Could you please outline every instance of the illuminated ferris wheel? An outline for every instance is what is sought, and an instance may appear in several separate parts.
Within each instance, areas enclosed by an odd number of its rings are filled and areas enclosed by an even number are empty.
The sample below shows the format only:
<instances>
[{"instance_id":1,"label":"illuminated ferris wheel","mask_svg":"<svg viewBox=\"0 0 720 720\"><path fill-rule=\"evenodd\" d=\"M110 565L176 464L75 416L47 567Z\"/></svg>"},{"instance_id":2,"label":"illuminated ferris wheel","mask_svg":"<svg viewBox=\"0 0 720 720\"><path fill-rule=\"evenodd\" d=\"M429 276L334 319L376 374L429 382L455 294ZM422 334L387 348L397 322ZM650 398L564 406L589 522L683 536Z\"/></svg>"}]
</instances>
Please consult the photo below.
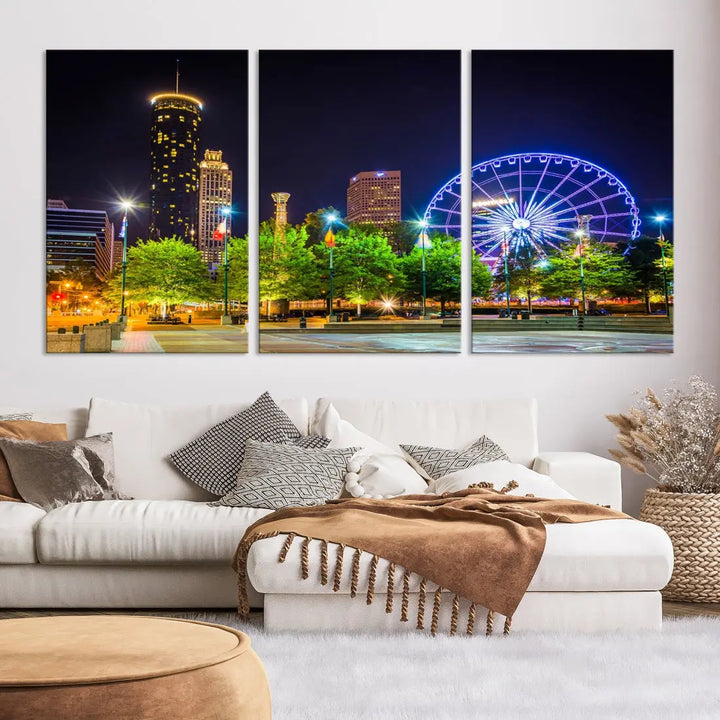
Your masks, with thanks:
<instances>
[{"instance_id":1,"label":"illuminated ferris wheel","mask_svg":"<svg viewBox=\"0 0 720 720\"><path fill-rule=\"evenodd\" d=\"M640 218L636 202L624 184L610 172L590 162L568 155L545 153L525 153L504 156L476 164L472 169L472 239L474 251L486 262L493 264L503 252L505 242L510 255L516 255L523 251L542 258L568 240L579 226L595 240L611 243L630 242L640 235ZM424 220L429 228L459 238L461 234L461 176L458 175L443 186L432 199L425 212Z\"/></svg>"}]
</instances>

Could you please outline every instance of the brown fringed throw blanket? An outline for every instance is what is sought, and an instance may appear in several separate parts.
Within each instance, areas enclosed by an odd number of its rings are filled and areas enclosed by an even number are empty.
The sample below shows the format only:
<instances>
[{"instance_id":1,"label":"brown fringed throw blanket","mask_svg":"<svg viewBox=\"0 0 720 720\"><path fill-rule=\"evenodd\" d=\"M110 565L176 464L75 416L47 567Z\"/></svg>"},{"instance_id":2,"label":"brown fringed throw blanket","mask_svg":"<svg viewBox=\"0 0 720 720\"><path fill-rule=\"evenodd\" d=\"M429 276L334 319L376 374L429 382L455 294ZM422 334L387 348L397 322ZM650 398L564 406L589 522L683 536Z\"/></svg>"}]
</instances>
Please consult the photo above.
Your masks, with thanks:
<instances>
[{"instance_id":1,"label":"brown fringed throw blanket","mask_svg":"<svg viewBox=\"0 0 720 720\"><path fill-rule=\"evenodd\" d=\"M336 500L322 506L285 508L266 516L248 528L235 554L233 565L239 576L239 614L245 618L249 612L246 583L247 554L252 544L258 540L284 534L288 536L278 560L283 563L294 538L303 538L301 558L303 579L308 578L308 547L311 539L322 542L320 582L324 585L328 582L328 543L338 544L332 588L339 591L343 570L342 560L345 547L355 548L352 565L351 595L356 596L361 553L366 552L372 555L367 593L367 603L372 603L378 557L389 561L386 612L392 612L394 580L397 566L403 569L403 598L401 619L407 621L410 574L415 573L421 577L418 604L418 628L423 629L426 585L428 581L437 585L432 613L431 632L436 634L442 589L454 593L450 634L456 633L460 597L471 602L466 631L472 635L476 606L488 608L487 629L492 632L493 612L506 616L505 633L509 631L511 618L531 581L544 551L546 536L545 525L560 522L572 523L629 517L623 513L576 500L556 500L508 495L484 488L471 488L441 496L425 495L403 496L386 500L354 498Z\"/></svg>"}]
</instances>

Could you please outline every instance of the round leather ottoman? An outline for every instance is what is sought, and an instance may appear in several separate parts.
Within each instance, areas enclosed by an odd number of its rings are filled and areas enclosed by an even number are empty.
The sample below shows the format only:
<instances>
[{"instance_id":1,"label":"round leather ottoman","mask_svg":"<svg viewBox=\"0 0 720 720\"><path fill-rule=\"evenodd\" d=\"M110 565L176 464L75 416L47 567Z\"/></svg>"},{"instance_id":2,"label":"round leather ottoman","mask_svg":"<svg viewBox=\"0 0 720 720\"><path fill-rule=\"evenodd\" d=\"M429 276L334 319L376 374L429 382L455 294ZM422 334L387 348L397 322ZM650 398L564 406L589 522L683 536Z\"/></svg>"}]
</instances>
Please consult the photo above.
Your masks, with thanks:
<instances>
[{"instance_id":1,"label":"round leather ottoman","mask_svg":"<svg viewBox=\"0 0 720 720\"><path fill-rule=\"evenodd\" d=\"M183 719L194 720L269 720L271 716L270 695L265 671L245 634L223 626L183 620L134 616L95 615L42 617L0 620L0 717L4 720L77 720L103 720L110 718L141 720Z\"/></svg>"}]
</instances>

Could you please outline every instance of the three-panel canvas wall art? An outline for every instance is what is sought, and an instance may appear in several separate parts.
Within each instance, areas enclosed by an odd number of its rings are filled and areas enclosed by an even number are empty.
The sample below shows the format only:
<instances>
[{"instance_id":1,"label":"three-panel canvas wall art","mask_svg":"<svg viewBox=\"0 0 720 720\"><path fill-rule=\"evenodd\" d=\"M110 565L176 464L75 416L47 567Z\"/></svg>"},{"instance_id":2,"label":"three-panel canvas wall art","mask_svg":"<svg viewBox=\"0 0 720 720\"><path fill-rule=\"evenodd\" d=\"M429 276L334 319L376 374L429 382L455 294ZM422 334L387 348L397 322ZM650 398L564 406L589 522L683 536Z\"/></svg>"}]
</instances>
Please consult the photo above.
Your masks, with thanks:
<instances>
[{"instance_id":1,"label":"three-panel canvas wall art","mask_svg":"<svg viewBox=\"0 0 720 720\"><path fill-rule=\"evenodd\" d=\"M470 107L461 107L461 52L452 50L259 51L257 92L249 99L248 51L47 51L46 347L48 352L175 353L247 353L249 316L258 317L260 353L458 353L471 345L473 353L665 353L673 351L674 263L673 202L673 56L671 51L472 51ZM472 130L472 166L462 166L461 127ZM248 139L249 114L258 118L258 138ZM258 208L249 208L248 183L258 188ZM258 164L249 169L250 142L257 143Z\"/></svg>"}]
</instances>

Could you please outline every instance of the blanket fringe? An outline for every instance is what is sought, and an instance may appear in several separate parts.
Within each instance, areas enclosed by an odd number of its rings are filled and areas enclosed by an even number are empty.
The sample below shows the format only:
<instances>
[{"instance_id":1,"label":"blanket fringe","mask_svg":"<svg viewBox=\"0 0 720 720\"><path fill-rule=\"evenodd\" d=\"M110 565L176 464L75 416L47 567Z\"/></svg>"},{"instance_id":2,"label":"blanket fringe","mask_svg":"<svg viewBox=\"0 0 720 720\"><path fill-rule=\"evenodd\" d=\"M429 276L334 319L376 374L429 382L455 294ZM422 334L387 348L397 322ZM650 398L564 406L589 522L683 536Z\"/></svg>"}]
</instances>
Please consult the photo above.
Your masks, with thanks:
<instances>
[{"instance_id":1,"label":"blanket fringe","mask_svg":"<svg viewBox=\"0 0 720 720\"><path fill-rule=\"evenodd\" d=\"M388 567L387 586L387 590L386 605L385 610L387 614L392 613L394 597L394 586L395 566L395 562L390 562Z\"/></svg>"},{"instance_id":2,"label":"blanket fringe","mask_svg":"<svg viewBox=\"0 0 720 720\"><path fill-rule=\"evenodd\" d=\"M281 550L278 560L279 563L284 563L286 559L287 554L294 541L296 534L292 532L287 535L286 540Z\"/></svg>"},{"instance_id":3,"label":"blanket fringe","mask_svg":"<svg viewBox=\"0 0 720 720\"><path fill-rule=\"evenodd\" d=\"M321 585L327 585L328 579L328 544L326 540L321 540Z\"/></svg>"},{"instance_id":4,"label":"blanket fringe","mask_svg":"<svg viewBox=\"0 0 720 720\"><path fill-rule=\"evenodd\" d=\"M504 625L503 634L507 636L510 632L512 621L512 616L507 616Z\"/></svg>"},{"instance_id":5,"label":"blanket fringe","mask_svg":"<svg viewBox=\"0 0 720 720\"><path fill-rule=\"evenodd\" d=\"M359 569L361 556L362 552L360 549L356 549L354 554L352 567L351 586L351 590L350 592L351 598L355 598L357 594L358 583L359 577Z\"/></svg>"},{"instance_id":6,"label":"blanket fringe","mask_svg":"<svg viewBox=\"0 0 720 720\"><path fill-rule=\"evenodd\" d=\"M436 636L438 627L439 613L442 600L442 588L438 587L435 592L433 608L432 612L431 629L431 634L433 637Z\"/></svg>"},{"instance_id":7,"label":"blanket fringe","mask_svg":"<svg viewBox=\"0 0 720 720\"><path fill-rule=\"evenodd\" d=\"M333 590L335 592L339 592L342 578L344 550L346 546L343 544L339 544L337 551Z\"/></svg>"},{"instance_id":8,"label":"blanket fringe","mask_svg":"<svg viewBox=\"0 0 720 720\"><path fill-rule=\"evenodd\" d=\"M416 629L420 630L424 630L424 618L427 582L426 578L422 578L419 588L418 603L418 611Z\"/></svg>"},{"instance_id":9,"label":"blanket fringe","mask_svg":"<svg viewBox=\"0 0 720 720\"><path fill-rule=\"evenodd\" d=\"M310 539L309 537L305 537L302 544L301 553L301 571L302 579L307 579L309 576L309 564L308 560Z\"/></svg>"},{"instance_id":10,"label":"blanket fringe","mask_svg":"<svg viewBox=\"0 0 720 720\"><path fill-rule=\"evenodd\" d=\"M236 551L233 561L233 565L238 574L238 613L242 620L246 620L249 616L250 611L247 588L247 556L250 548L255 541L278 536L280 533L276 531L255 535L252 538L240 543Z\"/></svg>"},{"instance_id":11,"label":"blanket fringe","mask_svg":"<svg viewBox=\"0 0 720 720\"><path fill-rule=\"evenodd\" d=\"M401 609L401 622L408 622L408 610L410 586L410 572L406 569L404 570L403 579L402 604Z\"/></svg>"},{"instance_id":12,"label":"blanket fringe","mask_svg":"<svg viewBox=\"0 0 720 720\"><path fill-rule=\"evenodd\" d=\"M494 613L492 610L488 610L486 624L486 636L491 635L493 631L494 617Z\"/></svg>"},{"instance_id":13,"label":"blanket fringe","mask_svg":"<svg viewBox=\"0 0 720 720\"><path fill-rule=\"evenodd\" d=\"M469 607L466 634L471 637L474 633L474 626L476 614L476 606L474 602L472 602Z\"/></svg>"},{"instance_id":14,"label":"blanket fringe","mask_svg":"<svg viewBox=\"0 0 720 720\"><path fill-rule=\"evenodd\" d=\"M369 574L368 586L366 600L366 604L368 605L372 604L374 597L374 593L376 578L376 574L378 562L378 555L373 555L371 562Z\"/></svg>"},{"instance_id":15,"label":"blanket fringe","mask_svg":"<svg viewBox=\"0 0 720 720\"><path fill-rule=\"evenodd\" d=\"M457 631L459 611L459 596L455 593L453 600L452 607L452 611L450 631L450 635L452 636L456 635Z\"/></svg>"},{"instance_id":16,"label":"blanket fringe","mask_svg":"<svg viewBox=\"0 0 720 720\"><path fill-rule=\"evenodd\" d=\"M506 494L511 491L515 489L519 486L516 480L510 480L507 485L502 488L499 492L501 493L499 494Z\"/></svg>"}]
</instances>

